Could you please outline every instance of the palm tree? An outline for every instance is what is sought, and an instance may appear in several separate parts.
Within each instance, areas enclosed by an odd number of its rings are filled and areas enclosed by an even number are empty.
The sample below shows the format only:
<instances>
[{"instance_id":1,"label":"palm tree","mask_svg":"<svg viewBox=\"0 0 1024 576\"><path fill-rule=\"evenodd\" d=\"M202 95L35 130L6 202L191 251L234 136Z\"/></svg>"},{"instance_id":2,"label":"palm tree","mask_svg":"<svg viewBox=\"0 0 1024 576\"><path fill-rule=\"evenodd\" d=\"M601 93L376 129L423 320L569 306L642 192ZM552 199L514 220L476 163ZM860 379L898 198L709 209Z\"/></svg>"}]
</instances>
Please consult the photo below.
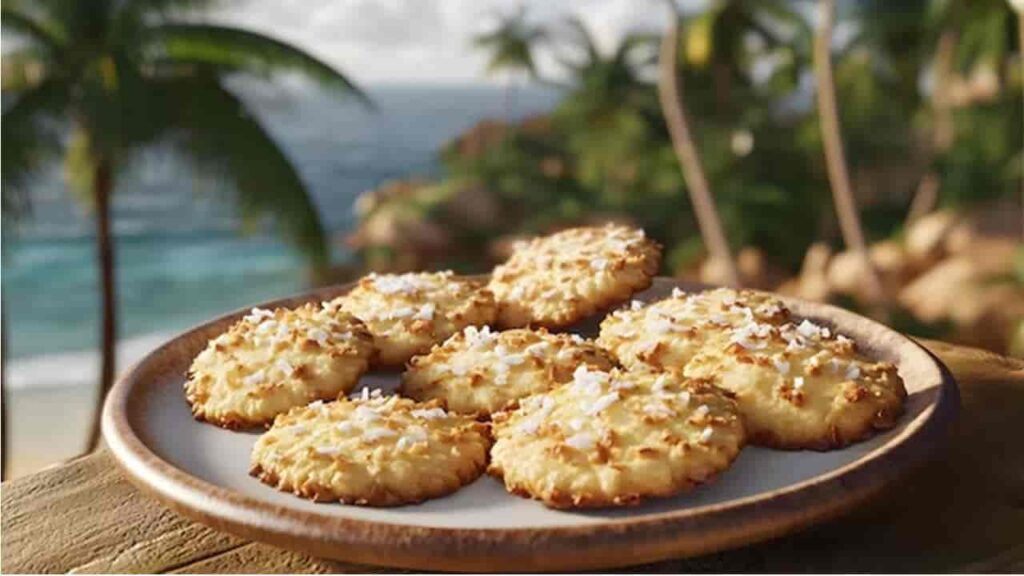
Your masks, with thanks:
<instances>
[{"instance_id":1,"label":"palm tree","mask_svg":"<svg viewBox=\"0 0 1024 576\"><path fill-rule=\"evenodd\" d=\"M506 116L510 115L512 110L512 95L513 89L512 76L518 73L524 74L530 78L537 79L538 75L533 56L533 49L535 44L545 38L546 34L541 27L532 25L527 22L525 9L521 7L515 14L499 17L498 27L491 31L477 35L474 39L475 46L490 52L487 68L488 73L506 73Z\"/></svg>"},{"instance_id":2,"label":"palm tree","mask_svg":"<svg viewBox=\"0 0 1024 576\"><path fill-rule=\"evenodd\" d=\"M642 78L646 67L653 63L652 38L644 35L630 34L611 50L601 51L589 29L577 18L570 18L564 22L566 42L556 46L554 56L565 72L566 95L554 112L553 117L574 157L573 171L580 182L598 194L600 202L610 209L623 209L637 200L638 189L647 188L639 182L651 177L641 167L653 157L664 130L658 111L653 86Z\"/></svg>"},{"instance_id":3,"label":"palm tree","mask_svg":"<svg viewBox=\"0 0 1024 576\"><path fill-rule=\"evenodd\" d=\"M1018 45L1019 53L1019 58L1021 65L1022 89L1024 91L1024 0L1010 0L1011 5L1017 16ZM1021 178L1021 196L1022 222L1022 239L1024 239L1024 177ZM1021 155L1022 169L1024 173L1024 155Z\"/></svg>"},{"instance_id":4,"label":"palm tree","mask_svg":"<svg viewBox=\"0 0 1024 576\"><path fill-rule=\"evenodd\" d=\"M735 287L740 284L735 260L730 250L700 157L692 136L687 119L678 69L679 37L679 15L672 0L667 0L671 10L671 21L669 29L662 40L659 63L660 70L658 88L660 102L673 145L690 195L701 236L713 260L723 267L726 283Z\"/></svg>"},{"instance_id":5,"label":"palm tree","mask_svg":"<svg viewBox=\"0 0 1024 576\"><path fill-rule=\"evenodd\" d=\"M15 52L4 56L3 90L15 99L2 115L3 206L5 217L23 213L29 203L25 185L33 173L63 157L69 190L94 213L102 311L100 387L95 421L88 440L90 450L99 444L98 411L115 375L116 303L111 205L118 170L132 163L140 146L170 142L199 172L220 178L248 221L273 214L278 229L320 268L328 261L323 231L315 208L293 164L242 102L222 82L229 73L298 72L331 89L369 105L367 97L339 71L291 45L256 33L226 26L174 22L170 10L203 6L203 0L97 0L89 2L7 0L0 9L3 28L22 40Z\"/></svg>"},{"instance_id":6,"label":"palm tree","mask_svg":"<svg viewBox=\"0 0 1024 576\"><path fill-rule=\"evenodd\" d=\"M818 26L814 40L813 60L817 85L816 94L827 170L842 235L846 246L858 256L866 275L865 279L868 298L875 303L879 303L883 296L881 281L870 259L848 173L840 130L831 62L832 31L835 14L834 0L820 0L820 12Z\"/></svg>"},{"instance_id":7,"label":"palm tree","mask_svg":"<svg viewBox=\"0 0 1024 576\"><path fill-rule=\"evenodd\" d=\"M973 0L923 2L918 10L931 32L927 38L935 43L931 97L931 108L933 123L930 146L927 152L931 163L947 154L955 143L956 135L953 115L955 105L951 92L958 75L967 74L981 67L992 66L1003 58L1003 52L1009 44L1004 40L1006 23L1003 17L1006 8L997 0L981 1ZM908 212L907 223L912 222L932 211L938 205L941 177L937 166L931 166L926 172L916 190ZM886 23L884 18L876 19ZM882 2L881 7L889 5Z\"/></svg>"},{"instance_id":8,"label":"palm tree","mask_svg":"<svg viewBox=\"0 0 1024 576\"><path fill-rule=\"evenodd\" d=\"M753 82L753 72L756 63L764 61L768 55L776 62L774 75L787 74L795 84L804 60L807 27L805 21L788 0L728 0L714 2L706 9L687 21L684 38L685 64L694 69L709 69L715 112L724 116L737 117L744 111L738 103L742 97L741 90L749 91Z\"/></svg>"}]
</instances>

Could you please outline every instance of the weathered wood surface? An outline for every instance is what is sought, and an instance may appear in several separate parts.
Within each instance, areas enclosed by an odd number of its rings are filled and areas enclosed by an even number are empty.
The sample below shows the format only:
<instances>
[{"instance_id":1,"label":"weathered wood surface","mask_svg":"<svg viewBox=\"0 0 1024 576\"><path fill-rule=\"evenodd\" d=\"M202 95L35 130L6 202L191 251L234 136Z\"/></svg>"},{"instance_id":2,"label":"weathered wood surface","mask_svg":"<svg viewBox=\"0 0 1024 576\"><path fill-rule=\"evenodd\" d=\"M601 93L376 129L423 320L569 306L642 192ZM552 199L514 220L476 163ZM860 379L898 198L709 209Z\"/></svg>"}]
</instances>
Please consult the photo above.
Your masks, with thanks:
<instances>
[{"instance_id":1,"label":"weathered wood surface","mask_svg":"<svg viewBox=\"0 0 1024 576\"><path fill-rule=\"evenodd\" d=\"M937 342L924 343L945 362L960 383L963 408L949 445L927 464L864 509L802 533L740 549L707 556L635 567L640 572L723 572L1024 571L1024 365L1022 361ZM2 572L225 572L308 573L385 571L378 568L327 561L236 538L183 519L142 494L122 478L108 453L100 453L2 485Z\"/></svg>"}]
</instances>

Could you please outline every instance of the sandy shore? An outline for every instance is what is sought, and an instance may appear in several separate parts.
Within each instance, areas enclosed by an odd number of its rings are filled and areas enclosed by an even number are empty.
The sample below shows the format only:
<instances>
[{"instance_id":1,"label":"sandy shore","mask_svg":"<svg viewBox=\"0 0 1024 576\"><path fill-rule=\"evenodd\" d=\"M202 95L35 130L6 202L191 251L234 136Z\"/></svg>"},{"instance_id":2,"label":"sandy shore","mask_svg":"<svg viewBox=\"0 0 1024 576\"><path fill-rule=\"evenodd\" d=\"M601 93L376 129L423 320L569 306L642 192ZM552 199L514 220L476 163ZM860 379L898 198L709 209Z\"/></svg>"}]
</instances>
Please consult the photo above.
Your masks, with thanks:
<instances>
[{"instance_id":1,"label":"sandy shore","mask_svg":"<svg viewBox=\"0 0 1024 576\"><path fill-rule=\"evenodd\" d=\"M8 392L7 422L8 440L8 479L37 471L49 465L60 463L79 454L83 449L90 428L95 399L94 387L78 386L29 389L13 389Z\"/></svg>"},{"instance_id":2,"label":"sandy shore","mask_svg":"<svg viewBox=\"0 0 1024 576\"><path fill-rule=\"evenodd\" d=\"M11 360L5 368L8 423L8 478L28 474L50 465L62 462L79 454L84 450L95 409L96 380L98 372L98 355L93 349ZM171 337L167 334L148 334L123 341L118 347L118 369L123 370L131 366L153 349Z\"/></svg>"}]
</instances>

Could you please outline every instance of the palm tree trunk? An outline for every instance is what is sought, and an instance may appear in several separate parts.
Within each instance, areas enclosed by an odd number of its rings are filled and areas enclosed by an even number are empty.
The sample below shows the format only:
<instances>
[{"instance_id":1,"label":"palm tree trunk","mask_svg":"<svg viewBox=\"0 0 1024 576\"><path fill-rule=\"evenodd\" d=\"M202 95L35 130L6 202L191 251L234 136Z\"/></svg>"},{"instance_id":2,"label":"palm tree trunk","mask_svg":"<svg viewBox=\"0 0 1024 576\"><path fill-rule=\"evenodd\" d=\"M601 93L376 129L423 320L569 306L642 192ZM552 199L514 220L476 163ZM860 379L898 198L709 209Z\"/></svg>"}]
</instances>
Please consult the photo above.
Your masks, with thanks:
<instances>
[{"instance_id":1,"label":"palm tree trunk","mask_svg":"<svg viewBox=\"0 0 1024 576\"><path fill-rule=\"evenodd\" d=\"M814 65L817 82L817 101L827 170L841 232L846 247L858 255L865 271L865 283L868 298L874 303L880 303L883 296L881 284L877 271L871 263L850 182L840 131L831 61L831 44L835 7L834 0L820 0L819 26L814 39Z\"/></svg>"},{"instance_id":2,"label":"palm tree trunk","mask_svg":"<svg viewBox=\"0 0 1024 576\"><path fill-rule=\"evenodd\" d=\"M513 80L512 73L508 72L505 76L504 103L504 113L506 123L511 123L512 119L513 95Z\"/></svg>"},{"instance_id":3,"label":"palm tree trunk","mask_svg":"<svg viewBox=\"0 0 1024 576\"><path fill-rule=\"evenodd\" d=\"M1021 64L1021 68L1022 78L1024 78L1024 10L1015 4L1014 7L1017 13L1018 27L1018 48L1020 52L1019 57ZM1021 187L1021 193L1022 239L1024 239L1024 170L1022 170ZM1024 169L1024 155L1022 155L1022 169Z\"/></svg>"},{"instance_id":4,"label":"palm tree trunk","mask_svg":"<svg viewBox=\"0 0 1024 576\"><path fill-rule=\"evenodd\" d=\"M109 159L101 159L97 166L94 178L94 194L96 205L96 244L100 276L102 321L101 330L101 360L99 388L87 449L90 452L98 448L100 440L100 420L104 400L113 383L115 371L116 337L116 308L113 247L111 233L110 216L110 199L112 188L112 168Z\"/></svg>"},{"instance_id":5,"label":"palm tree trunk","mask_svg":"<svg viewBox=\"0 0 1024 576\"><path fill-rule=\"evenodd\" d=\"M0 480L7 480L9 450L10 446L8 430L8 407L6 393L6 326L2 303L0 303L0 443L3 443L0 447Z\"/></svg>"},{"instance_id":6,"label":"palm tree trunk","mask_svg":"<svg viewBox=\"0 0 1024 576\"><path fill-rule=\"evenodd\" d=\"M946 29L941 34L936 48L935 65L931 102L934 119L934 125L931 144L928 154L930 164L936 155L948 151L954 140L954 127L948 86L952 70L957 38L957 32L952 29ZM933 167L929 167L918 186L910 205L907 220L908 225L934 210L938 202L938 192L941 184L939 176Z\"/></svg>"},{"instance_id":7,"label":"palm tree trunk","mask_svg":"<svg viewBox=\"0 0 1024 576\"><path fill-rule=\"evenodd\" d=\"M711 258L719 262L724 268L726 284L733 286L740 285L735 261L729 247L700 158L688 125L677 66L679 46L679 34L678 17L674 4L670 1L672 22L662 42L659 64L660 70L658 87L660 103L691 199L700 232Z\"/></svg>"}]
</instances>

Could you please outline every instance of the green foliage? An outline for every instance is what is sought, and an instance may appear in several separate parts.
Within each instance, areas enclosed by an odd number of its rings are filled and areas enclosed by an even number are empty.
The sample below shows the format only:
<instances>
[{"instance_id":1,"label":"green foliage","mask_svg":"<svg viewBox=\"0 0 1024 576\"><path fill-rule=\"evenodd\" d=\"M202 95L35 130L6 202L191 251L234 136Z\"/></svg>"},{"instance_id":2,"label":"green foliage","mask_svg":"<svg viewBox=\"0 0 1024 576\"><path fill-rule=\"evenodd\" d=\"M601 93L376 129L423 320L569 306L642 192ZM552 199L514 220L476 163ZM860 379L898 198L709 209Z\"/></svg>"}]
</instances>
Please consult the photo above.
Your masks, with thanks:
<instances>
[{"instance_id":1,"label":"green foliage","mask_svg":"<svg viewBox=\"0 0 1024 576\"><path fill-rule=\"evenodd\" d=\"M270 73L297 72L344 96L355 96L366 106L372 106L369 98L346 77L327 64L290 44L256 33L229 27L203 24L163 24L150 29L147 49L151 50L155 58L178 63L197 63L227 71L241 71L259 75L266 75Z\"/></svg>"},{"instance_id":2,"label":"green foliage","mask_svg":"<svg viewBox=\"0 0 1024 576\"><path fill-rule=\"evenodd\" d=\"M840 19L847 32L834 47L835 78L843 140L868 239L877 240L900 234L910 200L927 170L936 171L943 203L956 205L1009 197L1019 190L1021 174L1021 79L1011 72L1010 12L1003 0L868 0L841 6ZM430 213L452 237L479 244L498 237L608 217L630 218L666 246L668 270L689 269L700 255L701 243L651 78L659 39L633 34L605 53L582 22L571 19L546 32L527 26L522 11L479 40L496 65L514 62L534 74L530 37L551 45L565 73L564 96L551 115L517 125L479 126L463 138L480 140L475 147L453 146L444 153L445 187L482 190L499 204L502 217L484 230L443 218L443 210ZM823 239L841 249L824 163L818 115L810 92L812 30L807 10L788 0L719 0L681 22L679 70L694 136L732 248L760 246L774 265L795 273L810 243ZM963 40L955 45L952 82L967 94L954 106L955 138L948 150L929 148L936 113L929 81L939 38L951 29ZM977 71L994 63L998 79L994 97Z\"/></svg>"},{"instance_id":3,"label":"green foliage","mask_svg":"<svg viewBox=\"0 0 1024 576\"><path fill-rule=\"evenodd\" d=\"M1021 173L1022 129L1023 124L1021 95L1019 91L995 102L981 104L965 110L958 111L954 117L957 135L952 147L938 162L938 169L942 177L940 192L943 203L952 206L963 206L982 201L1013 197L1020 192Z\"/></svg>"},{"instance_id":4,"label":"green foliage","mask_svg":"<svg viewBox=\"0 0 1024 576\"><path fill-rule=\"evenodd\" d=\"M491 31L474 37L474 45L490 53L487 70L491 72L509 71L514 72L524 72L536 78L537 72L533 56L534 45L545 38L545 33L541 28L528 24L525 11L521 9L512 15L501 18L497 27Z\"/></svg>"},{"instance_id":5,"label":"green foliage","mask_svg":"<svg viewBox=\"0 0 1024 576\"><path fill-rule=\"evenodd\" d=\"M200 8L207 2L191 0L96 0L92 2L52 0L31 2L5 1L1 16L4 30L17 36L22 44L12 58L4 57L3 169L3 206L5 218L25 215L30 204L28 183L38 170L64 158L64 171L69 189L87 207L94 203L96 173L103 164L121 167L132 162L141 146L169 142L203 174L216 178L248 223L271 217L279 230L319 267L326 263L327 255L320 219L294 166L244 105L222 86L225 73L269 74L275 72L298 72L325 87L369 105L369 100L349 79L326 64L289 44L255 33L223 26L173 23L168 15L176 10Z\"/></svg>"}]
</instances>

